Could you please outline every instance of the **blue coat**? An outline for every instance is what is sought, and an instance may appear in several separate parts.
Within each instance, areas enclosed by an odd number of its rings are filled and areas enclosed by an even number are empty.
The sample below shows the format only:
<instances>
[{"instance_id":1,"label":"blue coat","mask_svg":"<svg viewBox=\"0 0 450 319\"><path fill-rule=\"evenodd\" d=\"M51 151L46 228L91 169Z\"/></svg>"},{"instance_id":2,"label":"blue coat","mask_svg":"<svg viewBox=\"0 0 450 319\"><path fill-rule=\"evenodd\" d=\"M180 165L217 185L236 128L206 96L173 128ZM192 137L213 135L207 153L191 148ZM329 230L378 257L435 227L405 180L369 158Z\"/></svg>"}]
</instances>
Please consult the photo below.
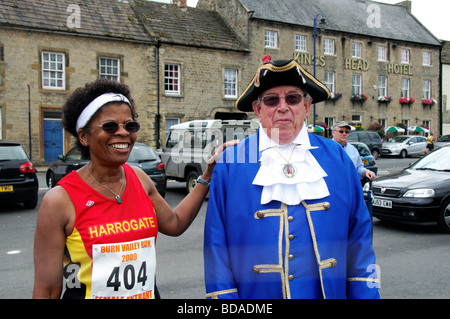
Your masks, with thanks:
<instances>
[{"instance_id":1,"label":"blue coat","mask_svg":"<svg viewBox=\"0 0 450 319\"><path fill-rule=\"evenodd\" d=\"M331 196L318 200L304 202L293 207L274 200L263 206L260 202L262 186L251 185L259 169L258 134L254 134L235 147L226 150L214 170L211 186L205 225L204 258L206 294L208 298L379 298L379 286L378 273L371 241L371 221L364 201L360 182L353 163L338 143L310 134L311 145L319 147L310 151L328 175L325 179Z\"/></svg>"}]
</instances>

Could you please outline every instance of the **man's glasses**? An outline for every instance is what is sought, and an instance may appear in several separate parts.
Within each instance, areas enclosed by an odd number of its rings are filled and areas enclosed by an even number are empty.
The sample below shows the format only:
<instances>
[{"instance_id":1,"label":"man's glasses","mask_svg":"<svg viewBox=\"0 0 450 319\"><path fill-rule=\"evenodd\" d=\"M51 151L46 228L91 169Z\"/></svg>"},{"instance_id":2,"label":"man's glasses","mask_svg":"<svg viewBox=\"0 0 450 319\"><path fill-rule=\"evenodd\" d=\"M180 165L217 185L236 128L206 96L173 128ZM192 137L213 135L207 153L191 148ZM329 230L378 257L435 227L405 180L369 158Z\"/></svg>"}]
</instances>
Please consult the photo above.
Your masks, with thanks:
<instances>
[{"instance_id":1,"label":"man's glasses","mask_svg":"<svg viewBox=\"0 0 450 319\"><path fill-rule=\"evenodd\" d=\"M296 94L289 94L284 97L286 103L291 106L300 104L306 95ZM270 107L274 107L278 105L280 103L281 97L280 97L276 95L270 95L262 97L262 100L265 105Z\"/></svg>"},{"instance_id":2,"label":"man's glasses","mask_svg":"<svg viewBox=\"0 0 450 319\"><path fill-rule=\"evenodd\" d=\"M342 134L344 133L349 134L349 130L336 130L336 132L338 132Z\"/></svg>"},{"instance_id":3,"label":"man's glasses","mask_svg":"<svg viewBox=\"0 0 450 319\"><path fill-rule=\"evenodd\" d=\"M130 134L138 132L140 128L140 124L136 121L130 121L124 124L119 124L113 121L110 121L101 125L97 125L103 129L103 131L109 134L113 134L117 132L118 131L120 126L123 126L127 132L132 133Z\"/></svg>"}]
</instances>

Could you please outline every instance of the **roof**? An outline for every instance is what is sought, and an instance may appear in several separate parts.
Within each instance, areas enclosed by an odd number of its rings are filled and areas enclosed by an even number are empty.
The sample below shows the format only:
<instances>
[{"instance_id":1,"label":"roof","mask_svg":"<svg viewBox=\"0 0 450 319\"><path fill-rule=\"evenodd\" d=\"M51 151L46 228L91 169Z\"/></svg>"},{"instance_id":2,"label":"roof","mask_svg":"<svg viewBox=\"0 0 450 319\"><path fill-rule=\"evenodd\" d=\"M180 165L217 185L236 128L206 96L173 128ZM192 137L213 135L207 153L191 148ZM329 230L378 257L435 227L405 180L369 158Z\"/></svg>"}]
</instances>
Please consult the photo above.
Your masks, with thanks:
<instances>
[{"instance_id":1,"label":"roof","mask_svg":"<svg viewBox=\"0 0 450 319\"><path fill-rule=\"evenodd\" d=\"M0 0L0 27L10 27L22 29L58 33L68 33L77 35L153 43L158 42L208 48L244 51L248 50L238 38L232 29L228 27L220 15L216 12L187 7L182 9L177 5L141 0L6 0ZM79 26L74 24L77 14L79 18ZM79 15L77 11L79 7Z\"/></svg>"},{"instance_id":2,"label":"roof","mask_svg":"<svg viewBox=\"0 0 450 319\"><path fill-rule=\"evenodd\" d=\"M440 41L429 31L410 13L403 6L387 4L373 1L359 0L282 0L278 1L266 0L239 0L243 6L253 13L252 18L285 23L309 27L313 27L313 22L320 12L326 17L327 24L326 29L330 30L393 40L441 46ZM379 19L380 27L373 27L373 18L375 15L373 9L380 11Z\"/></svg>"},{"instance_id":3,"label":"roof","mask_svg":"<svg viewBox=\"0 0 450 319\"><path fill-rule=\"evenodd\" d=\"M177 5L141 0L134 1L135 10L144 24L148 32L155 38L164 43L178 44L183 45L242 51L247 50L232 29L228 27L222 17L216 12L187 7L182 8Z\"/></svg>"},{"instance_id":4,"label":"roof","mask_svg":"<svg viewBox=\"0 0 450 319\"><path fill-rule=\"evenodd\" d=\"M128 1L124 0L0 0L0 27L11 27L56 32L68 32L79 35L114 38L119 38L123 40L151 42L152 40L138 20ZM79 21L73 19L73 17L79 17ZM77 6L79 9L79 15L76 10ZM80 25L73 24L78 21Z\"/></svg>"}]
</instances>

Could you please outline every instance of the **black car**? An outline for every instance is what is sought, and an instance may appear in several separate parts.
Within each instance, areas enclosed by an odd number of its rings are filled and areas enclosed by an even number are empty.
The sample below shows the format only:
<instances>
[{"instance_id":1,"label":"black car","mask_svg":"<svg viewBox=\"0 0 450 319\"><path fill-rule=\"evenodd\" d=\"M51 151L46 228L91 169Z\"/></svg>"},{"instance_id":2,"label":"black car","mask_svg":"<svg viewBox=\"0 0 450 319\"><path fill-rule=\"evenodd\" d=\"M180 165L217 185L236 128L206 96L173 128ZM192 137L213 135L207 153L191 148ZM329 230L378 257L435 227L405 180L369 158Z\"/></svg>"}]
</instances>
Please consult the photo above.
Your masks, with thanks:
<instances>
[{"instance_id":1,"label":"black car","mask_svg":"<svg viewBox=\"0 0 450 319\"><path fill-rule=\"evenodd\" d=\"M433 152L422 158L401 172L388 176L377 179L372 182L372 189L374 194L373 207L373 215L379 219L415 222L437 222L441 229L450 234L450 146L445 146ZM364 191L368 191L367 186Z\"/></svg>"},{"instance_id":2,"label":"black car","mask_svg":"<svg viewBox=\"0 0 450 319\"><path fill-rule=\"evenodd\" d=\"M131 166L137 166L143 170L153 181L159 193L164 197L166 192L167 180L164 165L159 156L153 148L143 143L135 143L127 163ZM46 175L46 179L48 187L53 187L66 175L72 171L80 168L89 163L90 159L82 157L80 149L76 145L64 155L58 155L59 160L51 163L48 168Z\"/></svg>"},{"instance_id":3,"label":"black car","mask_svg":"<svg viewBox=\"0 0 450 319\"><path fill-rule=\"evenodd\" d=\"M377 159L381 152L382 146L382 140L380 136L376 132L372 131L354 131L349 133L348 140L349 142L353 141L357 142L361 142L365 144L369 147L371 153L374 158Z\"/></svg>"},{"instance_id":4,"label":"black car","mask_svg":"<svg viewBox=\"0 0 450 319\"><path fill-rule=\"evenodd\" d=\"M38 202L38 188L39 188L37 175L34 166L27 156L20 143L0 140L0 203L23 203L25 207L30 209L35 208Z\"/></svg>"}]
</instances>

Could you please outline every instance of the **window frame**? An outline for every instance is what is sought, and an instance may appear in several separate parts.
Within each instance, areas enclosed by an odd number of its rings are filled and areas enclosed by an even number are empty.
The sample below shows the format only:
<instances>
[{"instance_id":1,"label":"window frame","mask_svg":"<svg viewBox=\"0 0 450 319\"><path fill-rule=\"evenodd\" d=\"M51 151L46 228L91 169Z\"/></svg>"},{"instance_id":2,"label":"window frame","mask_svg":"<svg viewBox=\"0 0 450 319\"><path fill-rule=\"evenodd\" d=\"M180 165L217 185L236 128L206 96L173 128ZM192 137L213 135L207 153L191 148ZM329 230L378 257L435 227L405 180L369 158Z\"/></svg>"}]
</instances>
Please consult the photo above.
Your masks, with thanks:
<instances>
[{"instance_id":1,"label":"window frame","mask_svg":"<svg viewBox=\"0 0 450 319\"><path fill-rule=\"evenodd\" d=\"M42 79L41 83L42 89L49 90L66 90L66 53L62 52L52 52L54 51L43 50L41 53L41 73ZM45 75L46 72L50 73L54 72L57 77L46 76ZM56 65L56 69L50 68L52 63ZM51 61L51 56L55 56L55 61ZM50 85L52 81L56 81L56 85ZM62 61L58 61L58 57L62 57ZM62 66L61 70L58 69L58 65ZM48 85L45 85L45 81L49 81ZM56 75L61 74L61 76L59 79ZM62 85L58 85L59 81L61 81ZM45 55L48 55L48 59L45 58ZM47 68L46 65L48 62L49 66Z\"/></svg>"},{"instance_id":2,"label":"window frame","mask_svg":"<svg viewBox=\"0 0 450 319\"><path fill-rule=\"evenodd\" d=\"M121 62L120 58L116 58L104 56L100 56L98 59L99 66L98 71L99 69L99 78L105 78L116 81L120 82L121 66ZM107 68L113 68L117 69L117 74L106 72L102 73L102 67ZM115 66L102 65L102 60L109 61L114 61L118 64Z\"/></svg>"},{"instance_id":3,"label":"window frame","mask_svg":"<svg viewBox=\"0 0 450 319\"><path fill-rule=\"evenodd\" d=\"M278 32L274 30L265 30L264 47L266 48L273 49L277 49L278 47Z\"/></svg>"},{"instance_id":4,"label":"window frame","mask_svg":"<svg viewBox=\"0 0 450 319\"><path fill-rule=\"evenodd\" d=\"M181 64L177 63L166 62L165 64L164 62L164 92L166 95L177 96L181 95ZM167 69L167 67L173 67L173 69Z\"/></svg>"},{"instance_id":5,"label":"window frame","mask_svg":"<svg viewBox=\"0 0 450 319\"><path fill-rule=\"evenodd\" d=\"M224 98L235 99L238 97L238 69L226 68L224 70Z\"/></svg>"}]
</instances>

